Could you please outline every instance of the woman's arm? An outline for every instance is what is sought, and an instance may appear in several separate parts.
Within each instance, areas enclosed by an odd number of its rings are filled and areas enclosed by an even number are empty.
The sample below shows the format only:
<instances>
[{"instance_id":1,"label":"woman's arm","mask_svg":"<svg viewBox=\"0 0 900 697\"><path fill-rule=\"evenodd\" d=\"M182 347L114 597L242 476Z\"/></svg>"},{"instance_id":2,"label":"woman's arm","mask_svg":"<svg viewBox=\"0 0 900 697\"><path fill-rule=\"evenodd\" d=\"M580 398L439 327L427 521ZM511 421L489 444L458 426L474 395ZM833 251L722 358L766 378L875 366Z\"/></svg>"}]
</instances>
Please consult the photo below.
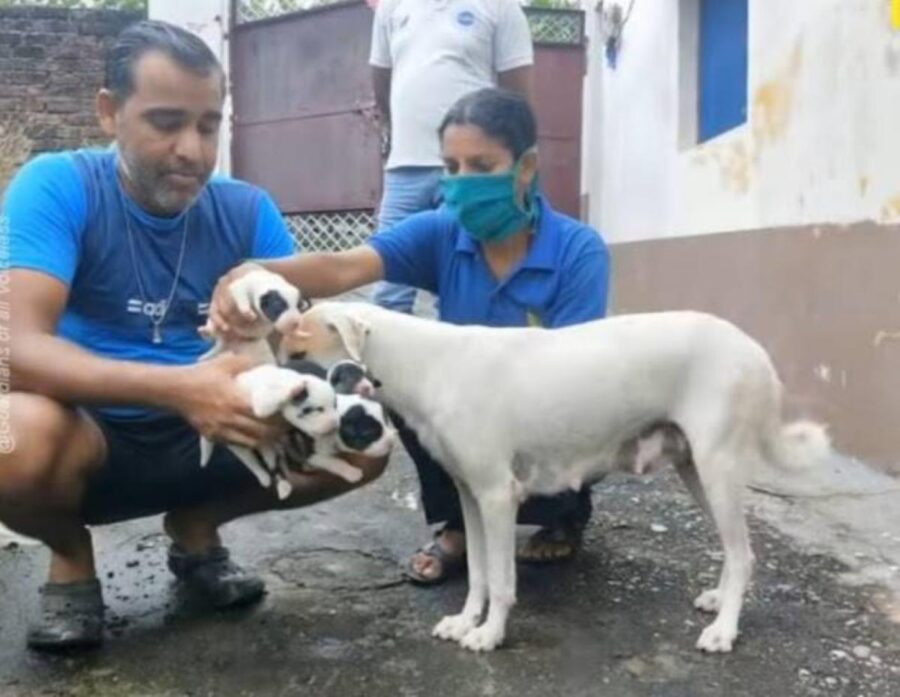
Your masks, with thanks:
<instances>
[{"instance_id":1,"label":"woman's arm","mask_svg":"<svg viewBox=\"0 0 900 697\"><path fill-rule=\"evenodd\" d=\"M370 245L362 245L344 252L330 253L303 253L280 259L249 262L238 266L219 279L213 294L209 317L218 334L226 338L241 337L252 329L252 322L257 318L242 316L227 289L230 284L253 269L264 268L282 276L290 283L299 288L305 297L330 297L382 279L385 274L381 257Z\"/></svg>"},{"instance_id":2,"label":"woman's arm","mask_svg":"<svg viewBox=\"0 0 900 697\"><path fill-rule=\"evenodd\" d=\"M321 252L297 254L287 258L257 262L261 266L284 277L288 282L298 287L306 297L330 297L382 279L384 271L381 257L370 245L363 245L347 251L334 253Z\"/></svg>"}]
</instances>

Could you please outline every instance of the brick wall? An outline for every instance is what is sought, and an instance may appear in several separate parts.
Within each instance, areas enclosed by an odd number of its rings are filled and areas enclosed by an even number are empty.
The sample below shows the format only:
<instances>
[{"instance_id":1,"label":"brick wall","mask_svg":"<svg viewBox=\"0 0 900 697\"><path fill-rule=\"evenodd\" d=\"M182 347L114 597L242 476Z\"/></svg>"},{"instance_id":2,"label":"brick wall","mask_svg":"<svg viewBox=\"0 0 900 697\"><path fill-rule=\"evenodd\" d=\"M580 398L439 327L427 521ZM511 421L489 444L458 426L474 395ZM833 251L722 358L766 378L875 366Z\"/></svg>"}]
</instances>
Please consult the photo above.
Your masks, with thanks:
<instances>
[{"instance_id":1,"label":"brick wall","mask_svg":"<svg viewBox=\"0 0 900 697\"><path fill-rule=\"evenodd\" d=\"M108 10L75 10L47 7L0 7L0 138L16 130L28 139L31 153L71 148L105 140L97 125L94 109L94 96L102 83L104 51L114 37L128 24L142 17L139 13Z\"/></svg>"}]
</instances>

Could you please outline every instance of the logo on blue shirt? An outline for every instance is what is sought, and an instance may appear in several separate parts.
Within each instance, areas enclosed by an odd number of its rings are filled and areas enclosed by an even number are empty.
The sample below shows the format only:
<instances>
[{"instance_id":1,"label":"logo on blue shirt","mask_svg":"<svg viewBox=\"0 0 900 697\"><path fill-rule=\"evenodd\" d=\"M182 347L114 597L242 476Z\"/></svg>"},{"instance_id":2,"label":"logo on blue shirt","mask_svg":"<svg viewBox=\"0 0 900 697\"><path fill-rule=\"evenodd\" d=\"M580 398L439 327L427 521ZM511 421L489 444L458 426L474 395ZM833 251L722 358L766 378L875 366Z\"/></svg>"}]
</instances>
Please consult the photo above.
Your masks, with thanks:
<instances>
[{"instance_id":1,"label":"logo on blue shirt","mask_svg":"<svg viewBox=\"0 0 900 697\"><path fill-rule=\"evenodd\" d=\"M472 26L475 22L475 16L473 12L466 10L459 12L456 19L459 25L466 27Z\"/></svg>"}]
</instances>

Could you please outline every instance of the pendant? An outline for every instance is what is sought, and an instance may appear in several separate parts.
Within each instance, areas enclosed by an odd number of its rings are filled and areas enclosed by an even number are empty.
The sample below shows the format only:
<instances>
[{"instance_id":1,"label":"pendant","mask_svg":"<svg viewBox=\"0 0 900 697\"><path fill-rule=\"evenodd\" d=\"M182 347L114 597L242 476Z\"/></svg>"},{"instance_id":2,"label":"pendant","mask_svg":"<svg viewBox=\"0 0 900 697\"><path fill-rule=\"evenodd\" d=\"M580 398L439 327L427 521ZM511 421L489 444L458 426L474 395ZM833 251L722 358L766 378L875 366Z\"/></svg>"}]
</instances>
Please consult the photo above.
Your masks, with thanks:
<instances>
[{"instance_id":1,"label":"pendant","mask_svg":"<svg viewBox=\"0 0 900 697\"><path fill-rule=\"evenodd\" d=\"M152 337L152 343L157 345L163 343L163 341L160 326L154 324L153 328Z\"/></svg>"}]
</instances>

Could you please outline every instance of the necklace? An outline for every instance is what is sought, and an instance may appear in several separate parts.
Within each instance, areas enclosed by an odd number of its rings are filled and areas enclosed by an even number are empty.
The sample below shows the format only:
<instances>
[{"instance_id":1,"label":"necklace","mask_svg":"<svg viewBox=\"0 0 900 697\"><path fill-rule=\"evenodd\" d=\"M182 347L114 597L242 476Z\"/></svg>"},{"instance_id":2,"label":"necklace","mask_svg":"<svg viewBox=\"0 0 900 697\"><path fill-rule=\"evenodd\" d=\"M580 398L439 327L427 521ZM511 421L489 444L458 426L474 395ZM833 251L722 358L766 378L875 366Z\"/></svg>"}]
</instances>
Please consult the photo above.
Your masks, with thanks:
<instances>
[{"instance_id":1,"label":"necklace","mask_svg":"<svg viewBox=\"0 0 900 697\"><path fill-rule=\"evenodd\" d=\"M157 317L154 311L149 316L152 329L151 337L152 343L158 345L163 343L162 326L166 319L180 279L186 249L188 210L184 214L184 220L182 226L182 239L178 258L172 284L167 297L163 302ZM141 298L142 309L148 306L148 297L145 291L140 272L138 267L136 250L129 218L129 213L124 195L120 189L120 198L122 205L132 265Z\"/></svg>"}]
</instances>

